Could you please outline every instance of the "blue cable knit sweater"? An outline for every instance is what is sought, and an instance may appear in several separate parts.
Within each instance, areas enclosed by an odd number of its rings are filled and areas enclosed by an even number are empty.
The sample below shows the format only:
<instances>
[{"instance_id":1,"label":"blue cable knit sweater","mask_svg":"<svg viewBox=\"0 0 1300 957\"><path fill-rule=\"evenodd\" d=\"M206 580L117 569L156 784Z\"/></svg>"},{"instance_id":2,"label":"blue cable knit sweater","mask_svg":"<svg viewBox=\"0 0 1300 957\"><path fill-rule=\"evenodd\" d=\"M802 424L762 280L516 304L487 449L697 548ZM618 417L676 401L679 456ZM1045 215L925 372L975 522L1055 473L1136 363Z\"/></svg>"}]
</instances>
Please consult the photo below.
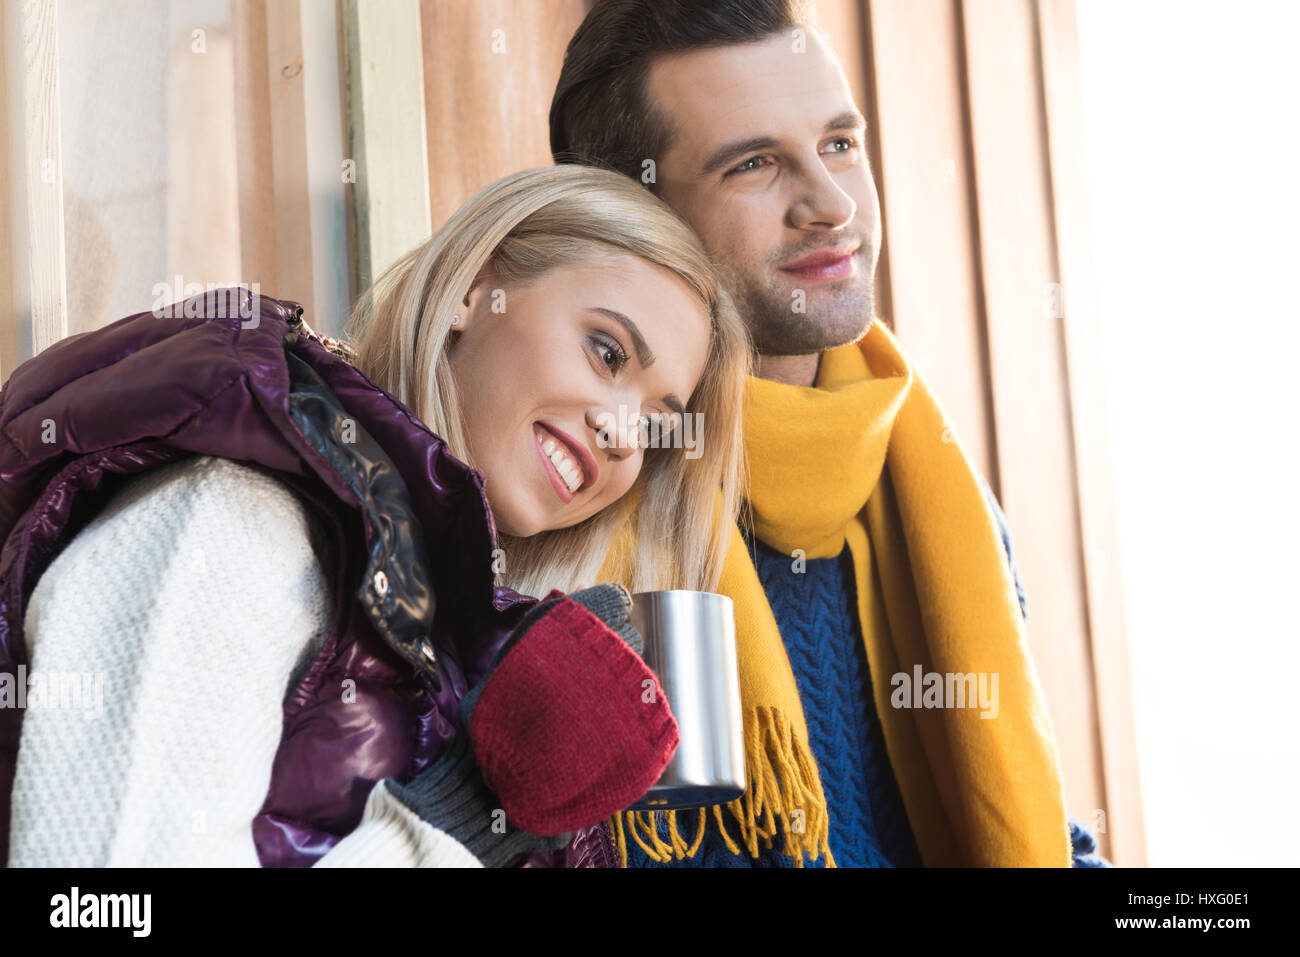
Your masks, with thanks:
<instances>
[{"instance_id":1,"label":"blue cable knit sweater","mask_svg":"<svg viewBox=\"0 0 1300 957\"><path fill-rule=\"evenodd\" d=\"M860 867L922 866L889 758L871 690L871 676L856 611L856 576L848 546L838 557L806 560L801 571L795 571L792 558L747 535L745 539L790 658L829 810L829 843L838 865ZM695 857L663 864L651 860L633 840L628 839L628 866L794 867L795 861L780 852L784 838L779 837L755 859L729 852L710 814L704 838ZM1110 864L1095 854L1093 836L1074 820L1069 821L1075 867L1104 867ZM1023 612L1026 604L1023 588L1015 568L1005 518L987 485L980 481L999 526ZM806 866L824 866L824 860L804 862ZM660 836L667 840L666 827L660 827Z\"/></svg>"},{"instance_id":2,"label":"blue cable knit sweater","mask_svg":"<svg viewBox=\"0 0 1300 957\"><path fill-rule=\"evenodd\" d=\"M749 537L747 545L779 626L792 666L830 814L829 843L838 865L849 867L922 866L887 752L881 724L876 713L868 661L858 619L854 564L847 544L838 558L806 560L798 571L791 557Z\"/></svg>"}]
</instances>

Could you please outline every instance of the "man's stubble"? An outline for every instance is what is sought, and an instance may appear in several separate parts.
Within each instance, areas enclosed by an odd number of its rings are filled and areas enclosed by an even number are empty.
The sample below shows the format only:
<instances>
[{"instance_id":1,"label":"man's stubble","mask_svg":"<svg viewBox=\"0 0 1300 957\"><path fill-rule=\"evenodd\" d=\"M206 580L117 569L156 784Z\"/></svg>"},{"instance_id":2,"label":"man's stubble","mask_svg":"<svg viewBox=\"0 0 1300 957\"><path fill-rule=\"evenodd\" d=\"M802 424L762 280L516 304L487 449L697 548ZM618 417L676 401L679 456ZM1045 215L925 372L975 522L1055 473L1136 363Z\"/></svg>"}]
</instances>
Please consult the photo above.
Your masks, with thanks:
<instances>
[{"instance_id":1,"label":"man's stubble","mask_svg":"<svg viewBox=\"0 0 1300 957\"><path fill-rule=\"evenodd\" d=\"M787 290L779 290L767 278L775 273L776 267L768 264L755 272L736 268L731 258L722 255L718 267L723 283L748 327L756 349L761 356L791 356L815 354L834 347L857 341L869 330L875 309L874 278L876 256L865 243L857 252L858 270L854 276L833 286L809 283L802 297L796 297L797 284ZM779 261L788 262L792 257L784 254Z\"/></svg>"}]
</instances>

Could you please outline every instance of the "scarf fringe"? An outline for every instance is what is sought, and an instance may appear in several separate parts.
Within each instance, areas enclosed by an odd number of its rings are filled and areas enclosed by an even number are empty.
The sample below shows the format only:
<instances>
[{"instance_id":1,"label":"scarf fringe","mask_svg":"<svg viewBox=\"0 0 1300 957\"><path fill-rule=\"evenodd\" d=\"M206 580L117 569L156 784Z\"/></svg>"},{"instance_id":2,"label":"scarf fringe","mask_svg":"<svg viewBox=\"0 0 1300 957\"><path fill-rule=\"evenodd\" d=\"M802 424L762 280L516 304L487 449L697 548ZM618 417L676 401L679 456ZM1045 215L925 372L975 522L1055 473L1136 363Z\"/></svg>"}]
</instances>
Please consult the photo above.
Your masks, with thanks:
<instances>
[{"instance_id":1,"label":"scarf fringe","mask_svg":"<svg viewBox=\"0 0 1300 957\"><path fill-rule=\"evenodd\" d=\"M747 769L750 779L745 795L727 804L698 809L695 840L688 844L679 827L676 811L625 811L610 819L622 868L627 866L627 838L628 834L651 860L662 863L694 857L703 841L710 809L718 831L732 854L747 852L752 859L760 855L759 839L769 851L779 833L786 835L783 853L803 868L805 854L815 861L824 854L828 868L836 866L829 847L829 818L816 764L805 741L796 734L789 720L774 707L755 707L745 725ZM740 840L733 839L724 817L724 807L731 815ZM660 835L661 820L669 837L666 842Z\"/></svg>"}]
</instances>

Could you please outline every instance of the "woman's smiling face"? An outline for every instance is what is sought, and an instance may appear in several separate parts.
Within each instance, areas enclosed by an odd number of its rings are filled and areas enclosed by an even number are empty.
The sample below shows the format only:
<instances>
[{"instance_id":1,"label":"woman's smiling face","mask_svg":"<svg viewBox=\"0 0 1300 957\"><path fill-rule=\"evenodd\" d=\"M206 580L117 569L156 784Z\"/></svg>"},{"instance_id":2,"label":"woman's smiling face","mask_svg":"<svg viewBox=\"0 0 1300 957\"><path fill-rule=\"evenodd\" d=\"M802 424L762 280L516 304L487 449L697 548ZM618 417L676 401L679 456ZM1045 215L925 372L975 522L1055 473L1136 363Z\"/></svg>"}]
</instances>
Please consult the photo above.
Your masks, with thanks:
<instances>
[{"instance_id":1,"label":"woman's smiling face","mask_svg":"<svg viewBox=\"0 0 1300 957\"><path fill-rule=\"evenodd\" d=\"M710 320L705 306L685 281L669 270L630 254L609 252L573 264L557 266L524 288L501 288L486 267L461 306L448 357L461 398L465 435L500 533L520 537L575 525L620 499L635 484L645 453L637 445L638 416L668 415L685 407L704 372L710 345Z\"/></svg>"}]
</instances>

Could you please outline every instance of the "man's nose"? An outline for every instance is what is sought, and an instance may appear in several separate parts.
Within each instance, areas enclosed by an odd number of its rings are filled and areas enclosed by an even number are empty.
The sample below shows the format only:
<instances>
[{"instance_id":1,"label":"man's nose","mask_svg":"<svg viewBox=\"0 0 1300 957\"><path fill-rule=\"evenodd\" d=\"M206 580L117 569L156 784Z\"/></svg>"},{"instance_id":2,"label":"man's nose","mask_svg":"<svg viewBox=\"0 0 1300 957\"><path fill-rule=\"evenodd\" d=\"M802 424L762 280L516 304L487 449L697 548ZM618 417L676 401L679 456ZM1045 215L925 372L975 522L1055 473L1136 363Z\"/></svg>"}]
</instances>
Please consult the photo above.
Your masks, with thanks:
<instances>
[{"instance_id":1,"label":"man's nose","mask_svg":"<svg viewBox=\"0 0 1300 957\"><path fill-rule=\"evenodd\" d=\"M791 209L792 226L802 229L842 229L852 222L856 212L856 204L852 197L840 187L822 162L817 162L811 166L806 174L800 181L800 191Z\"/></svg>"}]
</instances>

